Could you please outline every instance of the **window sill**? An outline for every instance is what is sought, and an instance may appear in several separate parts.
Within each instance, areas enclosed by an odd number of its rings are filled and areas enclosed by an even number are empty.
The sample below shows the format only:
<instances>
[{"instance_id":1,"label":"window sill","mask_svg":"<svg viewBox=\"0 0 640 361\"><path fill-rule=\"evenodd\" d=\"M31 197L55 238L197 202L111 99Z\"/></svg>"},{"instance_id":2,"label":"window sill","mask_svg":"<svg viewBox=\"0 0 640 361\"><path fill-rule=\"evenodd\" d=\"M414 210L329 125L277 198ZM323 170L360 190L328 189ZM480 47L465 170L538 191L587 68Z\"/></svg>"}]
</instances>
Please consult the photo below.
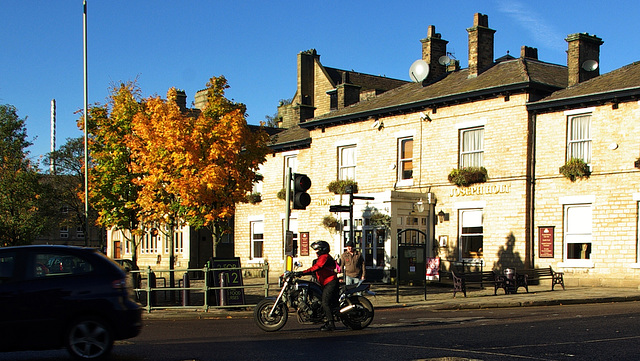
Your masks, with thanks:
<instances>
[{"instance_id":1,"label":"window sill","mask_svg":"<svg viewBox=\"0 0 640 361\"><path fill-rule=\"evenodd\" d=\"M630 268L635 269L640 269L640 263L634 263L630 265Z\"/></svg>"},{"instance_id":2,"label":"window sill","mask_svg":"<svg viewBox=\"0 0 640 361\"><path fill-rule=\"evenodd\" d=\"M408 179L406 180L401 180L396 182L396 187L409 187L413 186L413 179Z\"/></svg>"},{"instance_id":3,"label":"window sill","mask_svg":"<svg viewBox=\"0 0 640 361\"><path fill-rule=\"evenodd\" d=\"M568 260L570 261L566 261L558 263L558 267L565 268L595 268L595 266L591 260Z\"/></svg>"}]
</instances>

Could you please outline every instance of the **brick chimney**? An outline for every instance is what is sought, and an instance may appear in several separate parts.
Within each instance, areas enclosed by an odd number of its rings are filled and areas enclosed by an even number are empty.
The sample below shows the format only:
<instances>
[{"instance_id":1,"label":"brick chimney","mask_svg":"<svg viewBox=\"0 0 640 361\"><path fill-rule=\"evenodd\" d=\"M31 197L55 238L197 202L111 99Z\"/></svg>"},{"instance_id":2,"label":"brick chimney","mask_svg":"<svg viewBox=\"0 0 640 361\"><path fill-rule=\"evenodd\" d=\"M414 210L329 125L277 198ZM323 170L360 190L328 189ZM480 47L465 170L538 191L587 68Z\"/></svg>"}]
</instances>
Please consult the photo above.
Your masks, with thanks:
<instances>
[{"instance_id":1,"label":"brick chimney","mask_svg":"<svg viewBox=\"0 0 640 361\"><path fill-rule=\"evenodd\" d=\"M175 102L179 107L182 112L186 111L187 108L186 103L187 96L185 91L183 90L178 90L177 89Z\"/></svg>"},{"instance_id":2,"label":"brick chimney","mask_svg":"<svg viewBox=\"0 0 640 361\"><path fill-rule=\"evenodd\" d=\"M522 46L521 48L521 52L520 57L524 59L525 58L538 60L538 52L537 48L534 48L526 46Z\"/></svg>"},{"instance_id":3,"label":"brick chimney","mask_svg":"<svg viewBox=\"0 0 640 361\"><path fill-rule=\"evenodd\" d=\"M336 89L337 95L337 109L341 109L347 107L360 101L360 93L361 87L357 85L351 84L349 77L349 72L342 72L341 83L337 85Z\"/></svg>"},{"instance_id":4,"label":"brick chimney","mask_svg":"<svg viewBox=\"0 0 640 361\"><path fill-rule=\"evenodd\" d=\"M440 64L439 59L443 56L447 55L446 48L448 41L441 39L441 34L435 32L435 26L431 25L428 28L427 38L421 39L422 45L422 58L429 66L429 73L426 79L427 82L430 82L441 77L447 73L447 64Z\"/></svg>"},{"instance_id":5,"label":"brick chimney","mask_svg":"<svg viewBox=\"0 0 640 361\"><path fill-rule=\"evenodd\" d=\"M603 43L602 39L594 35L590 35L587 33L575 33L567 36L566 40L568 44L567 58L568 74L568 86L572 86L598 76L599 74L599 59L600 47ZM595 61L597 66L593 69L588 67L589 63L585 64L588 61Z\"/></svg>"},{"instance_id":6,"label":"brick chimney","mask_svg":"<svg viewBox=\"0 0 640 361\"><path fill-rule=\"evenodd\" d=\"M473 27L467 29L468 33L469 63L469 77L475 77L493 65L494 57L494 36L495 30L488 28L488 16L478 13L474 14L474 23Z\"/></svg>"}]
</instances>

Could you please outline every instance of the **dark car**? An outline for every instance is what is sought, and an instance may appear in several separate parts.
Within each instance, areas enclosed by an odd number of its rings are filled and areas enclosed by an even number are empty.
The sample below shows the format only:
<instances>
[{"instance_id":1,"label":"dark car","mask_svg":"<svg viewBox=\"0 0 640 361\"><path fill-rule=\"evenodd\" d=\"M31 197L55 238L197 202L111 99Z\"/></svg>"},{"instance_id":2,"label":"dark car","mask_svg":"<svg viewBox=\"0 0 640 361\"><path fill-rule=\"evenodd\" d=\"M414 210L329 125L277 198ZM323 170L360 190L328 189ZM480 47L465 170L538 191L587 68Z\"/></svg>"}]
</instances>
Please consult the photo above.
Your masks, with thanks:
<instances>
[{"instance_id":1,"label":"dark car","mask_svg":"<svg viewBox=\"0 0 640 361\"><path fill-rule=\"evenodd\" d=\"M43 246L0 247L0 351L36 350L53 349L65 347L73 357L81 359L101 359L109 354L115 341L134 337L140 333L142 325L141 319L142 307L132 299L131 277L117 264L95 249L66 246Z\"/></svg>"}]
</instances>

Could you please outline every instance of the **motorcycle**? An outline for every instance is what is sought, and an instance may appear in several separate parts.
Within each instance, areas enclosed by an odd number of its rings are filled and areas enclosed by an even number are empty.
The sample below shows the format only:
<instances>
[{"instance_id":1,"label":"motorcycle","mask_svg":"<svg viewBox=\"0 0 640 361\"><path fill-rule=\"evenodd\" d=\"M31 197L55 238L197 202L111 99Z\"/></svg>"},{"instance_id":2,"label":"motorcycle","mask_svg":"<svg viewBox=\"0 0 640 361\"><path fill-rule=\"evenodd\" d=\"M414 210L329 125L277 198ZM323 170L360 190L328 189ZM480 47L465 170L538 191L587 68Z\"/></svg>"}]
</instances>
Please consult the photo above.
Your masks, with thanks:
<instances>
[{"instance_id":1,"label":"motorcycle","mask_svg":"<svg viewBox=\"0 0 640 361\"><path fill-rule=\"evenodd\" d=\"M288 319L290 309L295 310L299 324L319 324L324 322L325 316L321 303L322 287L316 282L301 279L295 276L294 272L286 271L280 278L281 290L276 298L266 298L259 302L254 309L254 319L258 327L263 330L269 332L277 331L284 327ZM353 330L359 330L365 328L372 322L374 315L374 308L370 301L361 294L375 295L375 293L369 290L370 285L366 284L357 284L359 285L341 286L338 301L339 306L331 317Z\"/></svg>"}]
</instances>

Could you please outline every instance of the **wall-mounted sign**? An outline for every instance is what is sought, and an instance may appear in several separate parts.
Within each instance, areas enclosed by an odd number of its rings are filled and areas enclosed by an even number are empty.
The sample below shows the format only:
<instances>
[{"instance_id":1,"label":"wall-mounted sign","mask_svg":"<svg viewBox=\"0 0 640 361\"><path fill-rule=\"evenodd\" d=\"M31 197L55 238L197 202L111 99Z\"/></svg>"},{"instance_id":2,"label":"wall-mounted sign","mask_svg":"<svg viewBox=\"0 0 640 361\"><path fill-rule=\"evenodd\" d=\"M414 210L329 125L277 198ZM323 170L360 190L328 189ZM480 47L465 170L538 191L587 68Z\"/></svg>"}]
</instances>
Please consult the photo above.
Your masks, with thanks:
<instances>
[{"instance_id":1,"label":"wall-mounted sign","mask_svg":"<svg viewBox=\"0 0 640 361\"><path fill-rule=\"evenodd\" d=\"M539 227L539 258L554 258L554 226L548 226L546 227Z\"/></svg>"},{"instance_id":2,"label":"wall-mounted sign","mask_svg":"<svg viewBox=\"0 0 640 361\"><path fill-rule=\"evenodd\" d=\"M309 232L300 232L300 256L308 256L309 254Z\"/></svg>"}]
</instances>

